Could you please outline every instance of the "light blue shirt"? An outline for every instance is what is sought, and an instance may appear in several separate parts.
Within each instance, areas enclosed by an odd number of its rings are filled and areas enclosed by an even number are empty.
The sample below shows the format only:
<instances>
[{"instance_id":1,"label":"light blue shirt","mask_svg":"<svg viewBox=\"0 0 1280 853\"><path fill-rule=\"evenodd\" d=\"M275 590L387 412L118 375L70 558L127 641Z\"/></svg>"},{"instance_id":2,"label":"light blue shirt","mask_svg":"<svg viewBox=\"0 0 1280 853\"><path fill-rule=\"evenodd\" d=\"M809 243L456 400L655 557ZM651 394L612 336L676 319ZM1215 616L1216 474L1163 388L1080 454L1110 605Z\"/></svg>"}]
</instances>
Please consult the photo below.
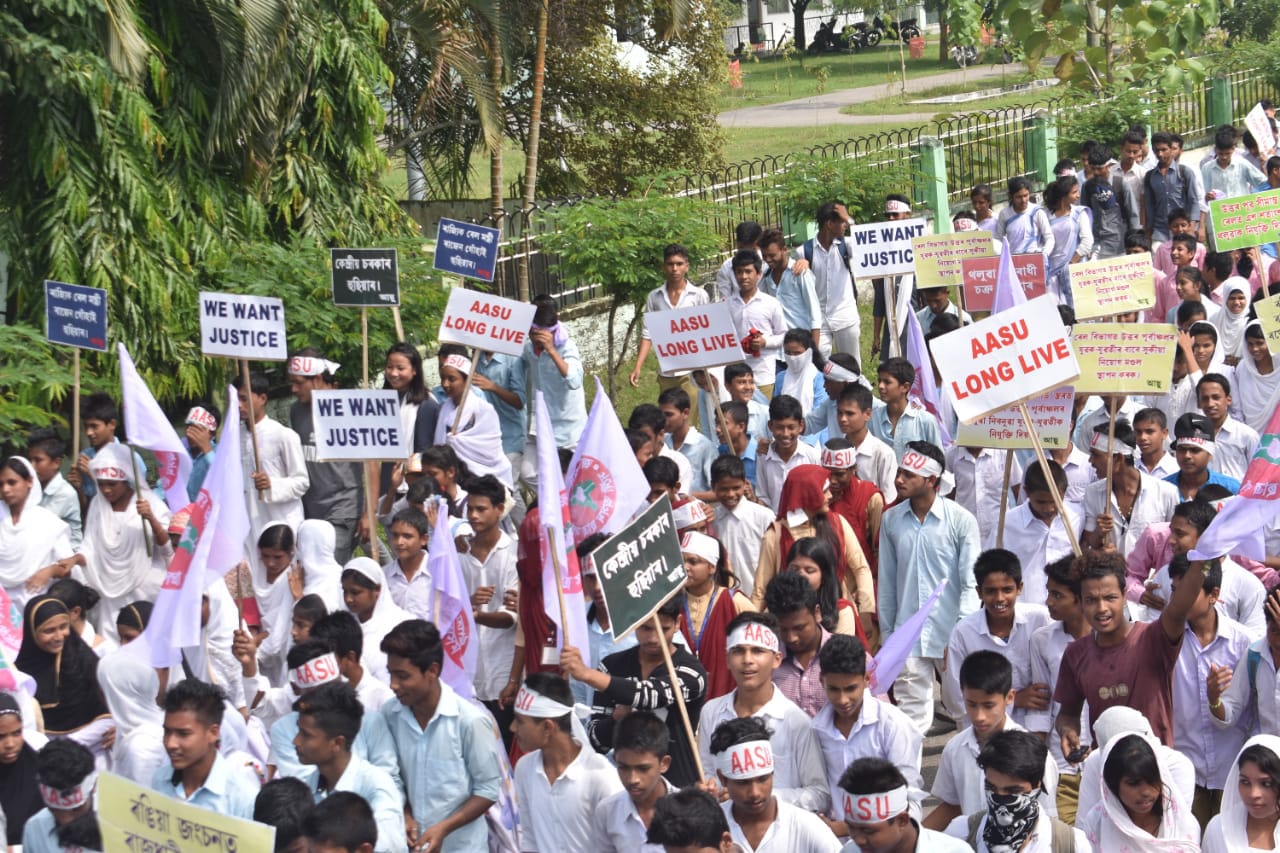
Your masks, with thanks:
<instances>
[{"instance_id":1,"label":"light blue shirt","mask_svg":"<svg viewBox=\"0 0 1280 853\"><path fill-rule=\"evenodd\" d=\"M232 766L222 754L218 753L203 785L187 797L180 777L174 782L175 772L171 764L167 762L157 769L152 779L151 787L154 791L221 814L252 821L255 798L260 787L257 780L247 770Z\"/></svg>"},{"instance_id":2,"label":"light blue shirt","mask_svg":"<svg viewBox=\"0 0 1280 853\"><path fill-rule=\"evenodd\" d=\"M45 808L30 817L24 827L22 835L22 850L34 853L61 853L64 849L58 842L56 836L56 822L50 810Z\"/></svg>"},{"instance_id":3,"label":"light blue shirt","mask_svg":"<svg viewBox=\"0 0 1280 853\"><path fill-rule=\"evenodd\" d=\"M352 792L362 797L371 807L377 826L377 841L374 853L405 853L407 846L405 831L402 793L389 774L353 754L346 769L329 791L319 791L320 777L319 768L313 769L303 778L318 803L333 792Z\"/></svg>"},{"instance_id":4,"label":"light blue shirt","mask_svg":"<svg viewBox=\"0 0 1280 853\"><path fill-rule=\"evenodd\" d=\"M690 428L679 450L689 461L692 472L692 481L689 486L691 492L704 492L710 489L708 475L710 464L718 455L717 446L699 431ZM668 432L664 439L667 446L673 448L673 438Z\"/></svg>"},{"instance_id":5,"label":"light blue shirt","mask_svg":"<svg viewBox=\"0 0 1280 853\"><path fill-rule=\"evenodd\" d=\"M70 529L70 543L73 549L79 550L83 535L80 505L75 489L58 472L47 484L42 485L42 496L39 505L52 512L65 522Z\"/></svg>"},{"instance_id":6,"label":"light blue shirt","mask_svg":"<svg viewBox=\"0 0 1280 853\"><path fill-rule=\"evenodd\" d=\"M381 715L366 713L362 719L360 731L352 746L353 757L360 757L388 774L398 788L401 784L394 743ZM275 778L287 776L306 780L313 768L300 762L293 741L298 731L297 719L298 713L293 711L280 718L272 725L269 733L270 749L268 764L276 766Z\"/></svg>"},{"instance_id":7,"label":"light blue shirt","mask_svg":"<svg viewBox=\"0 0 1280 853\"><path fill-rule=\"evenodd\" d=\"M479 356L475 370L490 380L496 385L516 395L523 405L527 407L525 363L523 359L500 353ZM502 435L504 453L522 453L527 438L525 416L526 408L517 409L499 398L496 394L485 393L498 414Z\"/></svg>"},{"instance_id":8,"label":"light blue shirt","mask_svg":"<svg viewBox=\"0 0 1280 853\"><path fill-rule=\"evenodd\" d=\"M788 329L799 329L810 330L821 327L822 314L816 293L815 278L811 270L797 276L792 269L796 260L788 257L788 264L779 282L775 283L771 269L766 265L759 281L760 290L776 298L782 307L784 319Z\"/></svg>"},{"instance_id":9,"label":"light blue shirt","mask_svg":"<svg viewBox=\"0 0 1280 853\"><path fill-rule=\"evenodd\" d=\"M387 702L379 714L391 733L406 791L408 803L419 826L429 827L453 815L472 795L497 802L502 782L497 749L503 748L501 738L491 717L484 711L460 699L450 687L443 683L435 714L423 730L411 709L396 701ZM442 853L488 853L488 831L483 816L452 832L443 843Z\"/></svg>"},{"instance_id":10,"label":"light blue shirt","mask_svg":"<svg viewBox=\"0 0 1280 853\"><path fill-rule=\"evenodd\" d=\"M187 492L189 500L193 502L197 499L199 492L211 466L216 450L216 441L211 441L211 448L209 452L194 456L192 466L187 485Z\"/></svg>"},{"instance_id":11,"label":"light blue shirt","mask_svg":"<svg viewBox=\"0 0 1280 853\"><path fill-rule=\"evenodd\" d=\"M874 408L868 427L871 433L882 441L892 446L897 459L901 459L910 441L927 441L942 450L943 446L937 421L930 412L909 403L894 428L889 418L887 407Z\"/></svg>"},{"instance_id":12,"label":"light blue shirt","mask_svg":"<svg viewBox=\"0 0 1280 853\"><path fill-rule=\"evenodd\" d=\"M881 630L887 637L923 605L944 577L948 582L924 625L921 636L912 647L912 656L942 658L952 630L959 620L977 610L979 605L972 567L981 550L978 523L971 513L951 500L937 496L921 523L907 500L886 510L881 521L879 560L878 605Z\"/></svg>"},{"instance_id":13,"label":"light blue shirt","mask_svg":"<svg viewBox=\"0 0 1280 853\"><path fill-rule=\"evenodd\" d=\"M917 319L921 327L922 334L927 336L932 329L932 325L938 316L927 306L916 311ZM961 312L955 304L949 302L943 313L962 320L962 325L970 325L974 322L968 312Z\"/></svg>"},{"instance_id":14,"label":"light blue shirt","mask_svg":"<svg viewBox=\"0 0 1280 853\"><path fill-rule=\"evenodd\" d=\"M586 427L587 413L583 388L583 367L578 349L573 341L569 339L559 351L561 357L567 364L568 374L564 377L549 354L544 351L535 357L532 341L526 342L522 359L535 391L541 390L548 409L557 446L561 448L574 448Z\"/></svg>"}]
</instances>

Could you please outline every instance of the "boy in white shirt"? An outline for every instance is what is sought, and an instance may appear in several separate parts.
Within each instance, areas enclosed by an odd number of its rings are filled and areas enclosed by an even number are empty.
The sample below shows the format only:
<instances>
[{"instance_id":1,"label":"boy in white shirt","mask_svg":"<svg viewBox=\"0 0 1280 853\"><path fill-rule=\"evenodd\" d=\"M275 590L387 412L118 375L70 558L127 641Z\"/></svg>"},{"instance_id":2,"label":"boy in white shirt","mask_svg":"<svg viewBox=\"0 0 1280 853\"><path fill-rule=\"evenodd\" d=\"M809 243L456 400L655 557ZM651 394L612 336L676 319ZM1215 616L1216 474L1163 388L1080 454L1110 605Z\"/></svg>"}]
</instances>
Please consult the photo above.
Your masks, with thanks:
<instances>
[{"instance_id":1,"label":"boy in white shirt","mask_svg":"<svg viewBox=\"0 0 1280 853\"><path fill-rule=\"evenodd\" d=\"M731 570L738 581L742 592L749 598L754 588L754 577L763 538L775 516L768 508L745 497L749 485L743 460L731 455L723 455L716 459L710 466L712 488L716 497L715 517L711 524L712 531L727 553Z\"/></svg>"},{"instance_id":2,"label":"boy in white shirt","mask_svg":"<svg viewBox=\"0 0 1280 853\"><path fill-rule=\"evenodd\" d=\"M874 407L875 399L870 389L858 384L850 384L840 394L837 400L837 418L840 429L844 436L855 448L857 455L856 467L858 478L875 482L888 506L898 498L894 480L897 473L897 457L892 446L879 439L870 432L869 425Z\"/></svg>"},{"instance_id":3,"label":"boy in white shirt","mask_svg":"<svg viewBox=\"0 0 1280 853\"><path fill-rule=\"evenodd\" d=\"M982 650L973 653L961 663L959 677L964 699L964 710L970 725L950 740L943 749L932 793L941 802L924 821L924 827L944 832L956 817L980 811L985 805L985 777L977 762L978 755L989 738L1001 731L1026 731L1006 715L1014 701L1013 668L1009 660L997 652ZM1042 807L1056 817L1057 768L1045 753L1046 771L1040 797Z\"/></svg>"},{"instance_id":4,"label":"boy in white shirt","mask_svg":"<svg viewBox=\"0 0 1280 853\"><path fill-rule=\"evenodd\" d=\"M1017 556L1005 549L991 549L979 555L973 567L977 590L982 606L979 610L961 619L952 631L947 650L948 665L943 676L943 703L961 728L967 725L958 662L963 662L973 653L980 650L995 651L1012 663L1015 700L1010 716L1020 724L1029 704L1042 706L1049 701L1049 688L1047 684L1032 685L1030 662L1031 635L1049 621L1045 606L1018 601L1022 590L1022 572Z\"/></svg>"},{"instance_id":5,"label":"boy in white shirt","mask_svg":"<svg viewBox=\"0 0 1280 853\"><path fill-rule=\"evenodd\" d=\"M1232 405L1230 380L1221 373L1206 373L1197 384L1197 401L1201 409L1214 425L1215 437L1214 468L1225 476L1242 481L1246 470L1260 442L1259 434L1253 428L1231 416L1229 411Z\"/></svg>"},{"instance_id":6,"label":"boy in white shirt","mask_svg":"<svg viewBox=\"0 0 1280 853\"><path fill-rule=\"evenodd\" d=\"M1003 546L1017 556L1022 569L1023 588L1019 600L1031 604L1044 604L1046 600L1045 564L1073 554L1067 523L1069 523L1078 543L1082 528L1082 518L1069 504L1066 508L1066 520L1059 513L1040 462L1034 461L1025 470L1023 486L1024 501L1007 512L1003 534ZM1048 460L1048 469L1061 495L1065 494L1069 480L1063 468L1056 461ZM996 547L996 535L992 535L983 542L985 549Z\"/></svg>"},{"instance_id":7,"label":"boy in white shirt","mask_svg":"<svg viewBox=\"0 0 1280 853\"><path fill-rule=\"evenodd\" d=\"M751 716L724 721L716 726L710 740L718 780L728 793L728 800L722 804L733 840L750 853L838 853L841 845L817 816L774 795L774 756L770 741L772 733L764 722Z\"/></svg>"},{"instance_id":8,"label":"boy in white shirt","mask_svg":"<svg viewBox=\"0 0 1280 853\"><path fill-rule=\"evenodd\" d=\"M1023 472L1015 457L1011 454L989 448L966 447L956 444L945 450L946 467L953 475L955 482L954 500L972 513L978 521L981 539L985 542L998 528L1001 506L1008 500L1011 507L1018 499ZM1013 495L1012 502L1004 490L1005 462L1011 466L1009 481Z\"/></svg>"},{"instance_id":9,"label":"boy in white shirt","mask_svg":"<svg viewBox=\"0 0 1280 853\"><path fill-rule=\"evenodd\" d=\"M1213 726L1221 728L1233 725L1241 718L1256 715L1258 729L1263 732L1280 731L1280 674L1276 663L1280 660L1280 589L1275 589L1267 596L1265 608L1266 632L1264 637L1253 642L1232 671L1216 667L1211 670L1207 683L1207 698Z\"/></svg>"},{"instance_id":10,"label":"boy in white shirt","mask_svg":"<svg viewBox=\"0 0 1280 853\"><path fill-rule=\"evenodd\" d=\"M909 782L898 769L884 759L865 757L852 761L840 780L842 796L836 810L842 812L851 841L841 849L841 853L925 853L970 853L972 848L939 832L921 827L911 814L915 807Z\"/></svg>"},{"instance_id":11,"label":"boy in white shirt","mask_svg":"<svg viewBox=\"0 0 1280 853\"><path fill-rule=\"evenodd\" d=\"M804 428L804 412L798 400L784 394L771 399L769 406L769 429L773 437L769 450L757 463L757 494L761 501L776 512L781 493L787 474L801 464L820 464L820 450L799 440Z\"/></svg>"},{"instance_id":12,"label":"boy in white shirt","mask_svg":"<svg viewBox=\"0 0 1280 853\"><path fill-rule=\"evenodd\" d=\"M775 373L775 362L780 356L783 339L787 329L781 305L776 298L760 291L758 287L762 270L762 261L756 251L746 250L736 253L732 260L737 289L727 300L736 331L745 353L745 361L752 369L756 387L767 397L772 397Z\"/></svg>"},{"instance_id":13,"label":"boy in white shirt","mask_svg":"<svg viewBox=\"0 0 1280 853\"><path fill-rule=\"evenodd\" d=\"M677 790L664 776L671 764L670 735L666 724L649 711L638 711L628 714L618 721L612 737L613 755L624 790L610 796L602 802L595 816L597 837L594 849L600 853L639 853L646 850L646 836L654 820L657 801Z\"/></svg>"},{"instance_id":14,"label":"boy in white shirt","mask_svg":"<svg viewBox=\"0 0 1280 853\"><path fill-rule=\"evenodd\" d=\"M1139 454L1135 459L1135 466L1143 473L1162 479L1177 473L1179 469L1177 460L1168 448L1169 433L1167 416L1161 409L1149 407L1139 410L1134 414L1132 423L1135 436L1135 441Z\"/></svg>"}]
</instances>

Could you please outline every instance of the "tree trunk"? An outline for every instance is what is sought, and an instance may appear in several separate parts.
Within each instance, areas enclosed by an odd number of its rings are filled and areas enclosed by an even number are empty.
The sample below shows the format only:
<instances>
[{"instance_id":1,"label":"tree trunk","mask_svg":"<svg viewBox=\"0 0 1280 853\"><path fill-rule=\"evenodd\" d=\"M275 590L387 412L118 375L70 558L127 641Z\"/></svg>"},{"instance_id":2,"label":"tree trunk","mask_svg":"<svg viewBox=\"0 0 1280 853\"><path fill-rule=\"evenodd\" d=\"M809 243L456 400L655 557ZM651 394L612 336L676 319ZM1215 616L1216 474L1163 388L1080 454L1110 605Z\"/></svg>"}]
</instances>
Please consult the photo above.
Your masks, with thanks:
<instances>
[{"instance_id":1,"label":"tree trunk","mask_svg":"<svg viewBox=\"0 0 1280 853\"><path fill-rule=\"evenodd\" d=\"M810 0L792 0L794 34L794 45L797 53L802 54L807 46L804 19Z\"/></svg>"},{"instance_id":2,"label":"tree trunk","mask_svg":"<svg viewBox=\"0 0 1280 853\"><path fill-rule=\"evenodd\" d=\"M529 252L531 248L531 221L536 195L541 116L543 95L549 10L549 0L540 0L539 4L533 77L530 126L526 150L524 191L522 201L522 215L520 223L524 240L518 270L518 294L521 301L528 302L530 298L530 271Z\"/></svg>"},{"instance_id":3,"label":"tree trunk","mask_svg":"<svg viewBox=\"0 0 1280 853\"><path fill-rule=\"evenodd\" d=\"M947 20L947 5L943 3L939 16L939 49L938 58L939 62L946 62L949 58L948 54L949 48L948 40L949 36L949 30Z\"/></svg>"}]
</instances>

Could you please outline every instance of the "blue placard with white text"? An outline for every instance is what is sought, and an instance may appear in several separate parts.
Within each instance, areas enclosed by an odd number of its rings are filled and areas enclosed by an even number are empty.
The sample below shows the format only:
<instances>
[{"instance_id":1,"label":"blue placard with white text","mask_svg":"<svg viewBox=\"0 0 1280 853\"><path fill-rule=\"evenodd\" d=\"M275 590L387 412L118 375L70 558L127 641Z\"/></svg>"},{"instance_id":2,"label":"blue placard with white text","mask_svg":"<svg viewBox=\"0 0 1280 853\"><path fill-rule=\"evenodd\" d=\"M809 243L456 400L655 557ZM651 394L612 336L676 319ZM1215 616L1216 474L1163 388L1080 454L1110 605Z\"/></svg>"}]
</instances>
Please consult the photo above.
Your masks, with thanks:
<instances>
[{"instance_id":1,"label":"blue placard with white text","mask_svg":"<svg viewBox=\"0 0 1280 853\"><path fill-rule=\"evenodd\" d=\"M492 283L498 258L498 252L501 233L499 229L449 219L441 218L438 225L437 240L434 258L434 269L444 272Z\"/></svg>"},{"instance_id":2,"label":"blue placard with white text","mask_svg":"<svg viewBox=\"0 0 1280 853\"><path fill-rule=\"evenodd\" d=\"M107 350L107 291L103 289L45 280L46 334L49 342L102 352Z\"/></svg>"}]
</instances>

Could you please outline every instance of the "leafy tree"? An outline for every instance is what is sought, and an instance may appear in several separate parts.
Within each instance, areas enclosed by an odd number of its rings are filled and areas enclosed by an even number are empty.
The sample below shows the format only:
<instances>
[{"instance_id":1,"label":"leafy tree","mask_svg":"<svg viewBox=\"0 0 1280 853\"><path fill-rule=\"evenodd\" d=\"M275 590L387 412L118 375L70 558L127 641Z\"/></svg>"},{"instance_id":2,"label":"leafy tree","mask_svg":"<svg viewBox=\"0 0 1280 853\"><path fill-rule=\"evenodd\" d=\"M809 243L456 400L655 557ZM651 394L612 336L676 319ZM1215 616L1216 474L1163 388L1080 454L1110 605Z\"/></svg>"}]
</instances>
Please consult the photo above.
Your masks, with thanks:
<instances>
[{"instance_id":1,"label":"leafy tree","mask_svg":"<svg viewBox=\"0 0 1280 853\"><path fill-rule=\"evenodd\" d=\"M905 166L898 165L885 168L865 165L855 158L833 158L810 156L792 161L766 192L768 196L776 200L786 216L793 221L812 221L820 205L838 200L844 204L854 221L864 223L881 219L885 196L891 193L911 193L911 177Z\"/></svg>"},{"instance_id":2,"label":"leafy tree","mask_svg":"<svg viewBox=\"0 0 1280 853\"><path fill-rule=\"evenodd\" d=\"M648 292L662 283L663 246L676 240L688 248L692 265L712 260L722 240L714 228L715 206L692 198L672 196L665 180L655 179L633 194L615 199L595 197L562 209L551 217L553 230L539 237L540 247L559 258L557 269L565 279L583 282L601 282L606 286L610 303L608 315L608 371L610 396L614 394L614 376L626 356ZM620 339L616 333L617 309L630 303L636 311Z\"/></svg>"},{"instance_id":3,"label":"leafy tree","mask_svg":"<svg viewBox=\"0 0 1280 853\"><path fill-rule=\"evenodd\" d=\"M378 97L392 82L378 51L387 26L371 0L112 0L108 5L79 0L51 0L7 5L0 14L0 244L13 258L9 316L36 327L42 325L42 279L51 278L109 289L110 340L127 342L148 382L163 401L202 395L220 368L201 359L193 329L198 286L222 287L208 273L241 256L247 264L270 245L374 245L411 231L393 196L380 184L387 163L377 143L384 117ZM113 373L114 359L90 359L87 372Z\"/></svg>"}]
</instances>

